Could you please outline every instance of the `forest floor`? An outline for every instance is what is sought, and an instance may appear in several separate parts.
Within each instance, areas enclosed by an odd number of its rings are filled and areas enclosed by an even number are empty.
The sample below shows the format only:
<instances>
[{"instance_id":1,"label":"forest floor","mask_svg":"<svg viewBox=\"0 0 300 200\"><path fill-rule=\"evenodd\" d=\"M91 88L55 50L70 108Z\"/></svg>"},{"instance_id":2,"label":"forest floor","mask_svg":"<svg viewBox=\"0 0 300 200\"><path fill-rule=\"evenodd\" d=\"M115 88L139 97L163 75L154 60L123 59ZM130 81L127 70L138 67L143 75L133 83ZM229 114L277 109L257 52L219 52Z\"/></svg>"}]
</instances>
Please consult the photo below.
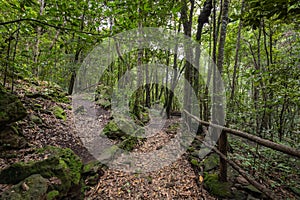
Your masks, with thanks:
<instances>
[{"instance_id":1,"label":"forest floor","mask_svg":"<svg viewBox=\"0 0 300 200\"><path fill-rule=\"evenodd\" d=\"M40 87L32 87L32 84L22 83L17 84L15 91L26 108L28 115L24 119L17 122L19 130L28 142L28 147L18 150L11 150L5 153L12 156L0 157L0 170L16 162L35 159L34 149L44 147L48 145L72 149L82 160L85 163L95 160L83 143L74 122L74 115L71 101L67 102L60 102L47 97L49 92L47 84L40 83ZM196 175L188 159L188 154L183 154L174 162L156 171L141 173L130 173L110 168L104 168L104 174L95 185L86 190L85 195L85 199L89 200L98 199L218 199L210 194L204 189L199 187L197 184L198 175ZM162 130L138 144L133 151L146 152L150 152L163 146L173 138L176 133L167 133L164 126ZM110 111L97 107L97 116L101 127L105 126L111 118ZM53 114L52 109L56 106L62 107L66 115L66 119L59 119ZM279 199L298 199L284 190L276 191ZM12 186L0 184L0 194ZM165 127L176 122L176 118L167 121Z\"/></svg>"},{"instance_id":2,"label":"forest floor","mask_svg":"<svg viewBox=\"0 0 300 200\"><path fill-rule=\"evenodd\" d=\"M29 85L20 84L16 89L16 93L18 94L28 113L27 117L17 123L29 145L25 148L20 150L11 150L5 153L13 156L4 158L0 158L0 170L14 163L21 161L26 161L34 159L33 149L48 146L48 145L71 149L86 163L95 159L84 146L76 131L71 103L60 103L47 98L39 91ZM203 189L200 193L200 189L196 183L196 177L186 155L182 155L179 159L168 166L162 168L158 171L137 174L125 172L113 169L106 169L104 174L96 185L86 192L85 199L216 199ZM164 131L160 131L159 133L137 146L135 151L141 151L146 152L157 148L170 140L171 136ZM65 120L59 119L50 112L54 106L59 106L64 109L67 116ZM110 116L110 112L98 107L101 126L104 126L109 120ZM12 186L0 184L0 194ZM29 91L32 95L27 95Z\"/></svg>"}]
</instances>

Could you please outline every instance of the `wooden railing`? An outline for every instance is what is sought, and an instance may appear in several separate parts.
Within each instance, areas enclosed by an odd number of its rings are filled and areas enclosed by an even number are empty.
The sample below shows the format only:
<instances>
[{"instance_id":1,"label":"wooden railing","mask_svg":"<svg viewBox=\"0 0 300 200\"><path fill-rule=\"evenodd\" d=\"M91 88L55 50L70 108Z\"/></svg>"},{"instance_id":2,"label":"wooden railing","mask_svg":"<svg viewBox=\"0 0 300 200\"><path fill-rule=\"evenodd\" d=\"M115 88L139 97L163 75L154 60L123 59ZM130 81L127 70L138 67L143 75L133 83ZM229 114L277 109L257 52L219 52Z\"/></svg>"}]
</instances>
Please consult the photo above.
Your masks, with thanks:
<instances>
[{"instance_id":1,"label":"wooden railing","mask_svg":"<svg viewBox=\"0 0 300 200\"><path fill-rule=\"evenodd\" d=\"M232 129L222 126L201 120L197 117L188 112L189 111L184 110L183 112L188 116L196 121L202 125L207 126L209 126L223 130L221 134L227 133L235 135L249 140L261 145L284 153L293 156L300 158L300 151L296 149L280 144L258 137L242 131L238 130ZM246 172L237 164L233 161L227 158L226 155L215 147L212 146L202 141L204 145L208 146L220 156L220 159L224 160L237 171L250 183L255 187L266 195L271 199L276 199L276 197L274 193L270 190L261 184L259 183ZM220 166L220 170L225 170L222 172L220 171L220 174L224 173L227 174L227 167L221 166ZM219 164L222 165L222 162Z\"/></svg>"}]
</instances>

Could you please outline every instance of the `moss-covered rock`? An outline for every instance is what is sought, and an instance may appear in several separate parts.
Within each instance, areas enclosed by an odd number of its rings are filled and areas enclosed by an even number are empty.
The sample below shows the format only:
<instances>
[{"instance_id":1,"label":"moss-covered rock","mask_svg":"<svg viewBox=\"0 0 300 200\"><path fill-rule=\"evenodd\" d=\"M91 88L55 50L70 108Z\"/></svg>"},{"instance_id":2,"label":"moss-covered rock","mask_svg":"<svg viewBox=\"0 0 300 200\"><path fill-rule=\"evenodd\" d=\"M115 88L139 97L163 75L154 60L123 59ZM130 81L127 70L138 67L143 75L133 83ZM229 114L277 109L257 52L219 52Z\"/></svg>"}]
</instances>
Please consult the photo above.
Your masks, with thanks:
<instances>
[{"instance_id":1,"label":"moss-covered rock","mask_svg":"<svg viewBox=\"0 0 300 200\"><path fill-rule=\"evenodd\" d=\"M6 125L17 121L23 119L26 115L27 114L26 110L24 106L21 102L16 95L11 94L5 91L5 90L1 85L0 88L0 130Z\"/></svg>"},{"instance_id":2,"label":"moss-covered rock","mask_svg":"<svg viewBox=\"0 0 300 200\"><path fill-rule=\"evenodd\" d=\"M211 174L205 173L204 180L204 186L209 192L209 193L221 198L229 198L232 196L230 188L232 188L231 187L230 183L226 182L220 182L218 179L218 175L216 174Z\"/></svg>"},{"instance_id":3,"label":"moss-covered rock","mask_svg":"<svg viewBox=\"0 0 300 200\"><path fill-rule=\"evenodd\" d=\"M48 187L48 181L40 175L39 174L35 174L30 176L3 193L1 196L1 199L22 200L33 200L31 199L37 200L41 200L45 199Z\"/></svg>"},{"instance_id":4,"label":"moss-covered rock","mask_svg":"<svg viewBox=\"0 0 300 200\"><path fill-rule=\"evenodd\" d=\"M95 100L96 104L100 106L105 109L107 109L111 107L111 100L112 92L112 88L108 86L103 85L105 84L101 84L97 86L95 93Z\"/></svg>"},{"instance_id":5,"label":"moss-covered rock","mask_svg":"<svg viewBox=\"0 0 300 200\"><path fill-rule=\"evenodd\" d=\"M247 193L252 195L253 196L257 198L261 198L263 197L263 193L252 185L245 185L247 186L242 186L242 189L247 192Z\"/></svg>"},{"instance_id":6,"label":"moss-covered rock","mask_svg":"<svg viewBox=\"0 0 300 200\"><path fill-rule=\"evenodd\" d=\"M0 183L11 184L15 184L28 177L33 174L40 174L45 178L49 178L49 179L54 177L59 180L56 184L52 185L51 190L56 190L60 192L60 196L65 196L70 194L74 192L73 189L81 187L81 177L82 163L79 157L75 155L73 151L69 149L62 149L54 147L47 147L47 148L39 150L40 157L45 157L45 159L38 161L31 161L26 163L22 162L16 163L1 171L0 174ZM80 194L80 190L75 191Z\"/></svg>"},{"instance_id":7,"label":"moss-covered rock","mask_svg":"<svg viewBox=\"0 0 300 200\"><path fill-rule=\"evenodd\" d=\"M91 186L92 186L97 184L99 179L104 173L103 169L105 166L98 161L92 161L84 165L82 173L83 178L85 181L86 185Z\"/></svg>"},{"instance_id":8,"label":"moss-covered rock","mask_svg":"<svg viewBox=\"0 0 300 200\"><path fill-rule=\"evenodd\" d=\"M41 118L35 115L31 115L30 117L32 121L36 124L42 124L43 122Z\"/></svg>"},{"instance_id":9,"label":"moss-covered rock","mask_svg":"<svg viewBox=\"0 0 300 200\"><path fill-rule=\"evenodd\" d=\"M17 129L12 126L13 127L5 127L0 133L0 150L13 149L21 149L27 146L28 144L24 137L18 133Z\"/></svg>"},{"instance_id":10,"label":"moss-covered rock","mask_svg":"<svg viewBox=\"0 0 300 200\"><path fill-rule=\"evenodd\" d=\"M53 191L48 192L46 196L46 200L52 200L56 199L59 195L59 191L55 190L51 190Z\"/></svg>"},{"instance_id":11,"label":"moss-covered rock","mask_svg":"<svg viewBox=\"0 0 300 200\"><path fill-rule=\"evenodd\" d=\"M199 161L195 158L191 158L190 162L193 166L198 167L202 166L201 165Z\"/></svg>"},{"instance_id":12,"label":"moss-covered rock","mask_svg":"<svg viewBox=\"0 0 300 200\"><path fill-rule=\"evenodd\" d=\"M119 147L120 148L126 151L131 151L135 148L139 141L139 139L138 138L133 136L130 136L125 139L118 145Z\"/></svg>"},{"instance_id":13,"label":"moss-covered rock","mask_svg":"<svg viewBox=\"0 0 300 200\"><path fill-rule=\"evenodd\" d=\"M204 167L204 171L208 172L212 170L217 168L219 164L219 159L218 155L217 155L213 153L214 154L211 154L201 162L201 165L205 166Z\"/></svg>"},{"instance_id":14,"label":"moss-covered rock","mask_svg":"<svg viewBox=\"0 0 300 200\"><path fill-rule=\"evenodd\" d=\"M67 117L65 112L64 109L59 106L55 106L52 108L53 114L57 117L55 118L66 120Z\"/></svg>"},{"instance_id":15,"label":"moss-covered rock","mask_svg":"<svg viewBox=\"0 0 300 200\"><path fill-rule=\"evenodd\" d=\"M103 132L103 134L107 136L108 138L113 139L121 139L122 137L126 137L127 135L124 131L120 129L116 122L112 121L111 121L104 127Z\"/></svg>"},{"instance_id":16,"label":"moss-covered rock","mask_svg":"<svg viewBox=\"0 0 300 200\"><path fill-rule=\"evenodd\" d=\"M61 87L54 83L49 82L45 81L33 80L26 80L28 86L35 89L33 90L27 90L25 94L25 96L29 97L30 98L40 98L52 100L56 102L69 103L71 102L69 97L67 93L61 89Z\"/></svg>"}]
</instances>

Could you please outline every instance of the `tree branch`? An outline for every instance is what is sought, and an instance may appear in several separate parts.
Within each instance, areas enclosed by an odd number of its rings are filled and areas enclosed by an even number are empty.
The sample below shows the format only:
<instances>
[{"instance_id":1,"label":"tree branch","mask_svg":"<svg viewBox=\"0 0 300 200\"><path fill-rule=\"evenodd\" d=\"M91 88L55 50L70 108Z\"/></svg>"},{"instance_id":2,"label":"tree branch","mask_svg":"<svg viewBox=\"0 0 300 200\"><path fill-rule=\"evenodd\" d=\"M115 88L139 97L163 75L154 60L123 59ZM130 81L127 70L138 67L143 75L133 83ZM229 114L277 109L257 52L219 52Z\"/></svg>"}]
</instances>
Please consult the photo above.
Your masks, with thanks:
<instances>
[{"instance_id":1,"label":"tree branch","mask_svg":"<svg viewBox=\"0 0 300 200\"><path fill-rule=\"evenodd\" d=\"M70 28L62 27L64 26L59 26L51 24L35 19L27 18L22 18L24 19L20 19L11 21L4 22L0 22L0 26L3 25L11 24L20 22L27 21L38 23L46 26L61 30L74 32L79 33L87 34L91 35L104 36L101 34L95 33L83 31Z\"/></svg>"}]
</instances>

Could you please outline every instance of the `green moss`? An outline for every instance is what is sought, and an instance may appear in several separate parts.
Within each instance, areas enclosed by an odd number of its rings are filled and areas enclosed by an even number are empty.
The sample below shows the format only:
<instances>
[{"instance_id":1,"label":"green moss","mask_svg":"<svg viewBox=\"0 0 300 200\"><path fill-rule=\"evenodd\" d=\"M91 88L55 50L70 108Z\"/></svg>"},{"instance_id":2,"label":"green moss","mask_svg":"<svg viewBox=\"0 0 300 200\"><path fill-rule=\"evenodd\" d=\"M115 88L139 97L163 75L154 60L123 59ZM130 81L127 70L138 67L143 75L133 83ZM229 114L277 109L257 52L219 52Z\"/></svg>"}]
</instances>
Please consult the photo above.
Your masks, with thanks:
<instances>
[{"instance_id":1,"label":"green moss","mask_svg":"<svg viewBox=\"0 0 300 200\"><path fill-rule=\"evenodd\" d=\"M38 103L34 104L34 107L38 108L42 108L42 105L40 104L36 104Z\"/></svg>"},{"instance_id":2,"label":"green moss","mask_svg":"<svg viewBox=\"0 0 300 200\"><path fill-rule=\"evenodd\" d=\"M169 125L166 131L171 133L178 132L176 131L180 128L180 124L178 123L174 123L170 125Z\"/></svg>"},{"instance_id":3,"label":"green moss","mask_svg":"<svg viewBox=\"0 0 300 200\"><path fill-rule=\"evenodd\" d=\"M44 197L48 189L47 180L40 175L39 174L35 174L31 176L22 181L3 193L0 198L3 199L23 200L40 199L44 199ZM29 188L27 190L23 190L21 185L25 183L28 187Z\"/></svg>"},{"instance_id":4,"label":"green moss","mask_svg":"<svg viewBox=\"0 0 300 200\"><path fill-rule=\"evenodd\" d=\"M232 195L230 189L230 184L227 182L220 182L218 179L218 175L216 174L208 174L206 173L204 177L204 187L212 194L221 198L230 198Z\"/></svg>"},{"instance_id":5,"label":"green moss","mask_svg":"<svg viewBox=\"0 0 300 200\"><path fill-rule=\"evenodd\" d=\"M0 172L0 182L7 184L15 184L19 182L29 176L33 174L41 174L45 178L56 177L61 180L62 184L53 186L52 190L56 190L60 192L60 195L66 195L70 189L74 186L80 185L82 165L80 158L69 149L62 149L54 147L48 147L38 151L43 157L45 153L45 155L50 156L46 159L41 161L31 161L26 163L22 162L16 163L5 169Z\"/></svg>"},{"instance_id":6,"label":"green moss","mask_svg":"<svg viewBox=\"0 0 300 200\"><path fill-rule=\"evenodd\" d=\"M47 193L46 199L48 200L52 200L56 198L58 195L59 197L59 191L55 190L52 191L48 192L50 193Z\"/></svg>"},{"instance_id":7,"label":"green moss","mask_svg":"<svg viewBox=\"0 0 300 200\"><path fill-rule=\"evenodd\" d=\"M200 163L195 159L193 159L195 158L191 159L190 163L195 166L198 167L200 167Z\"/></svg>"},{"instance_id":8,"label":"green moss","mask_svg":"<svg viewBox=\"0 0 300 200\"><path fill-rule=\"evenodd\" d=\"M82 174L90 173L89 174L92 172L92 173L96 173L98 169L104 167L103 164L98 161L92 161L88 163L86 163L83 167Z\"/></svg>"},{"instance_id":9,"label":"green moss","mask_svg":"<svg viewBox=\"0 0 300 200\"><path fill-rule=\"evenodd\" d=\"M126 151L132 151L137 144L139 140L138 139L137 137L130 136L127 138L118 145L119 147L120 148Z\"/></svg>"},{"instance_id":10,"label":"green moss","mask_svg":"<svg viewBox=\"0 0 300 200\"><path fill-rule=\"evenodd\" d=\"M25 117L27 113L25 108L21 101L19 100L17 96L3 91L1 92L0 93L0 126L2 126L20 120Z\"/></svg>"},{"instance_id":11,"label":"green moss","mask_svg":"<svg viewBox=\"0 0 300 200\"><path fill-rule=\"evenodd\" d=\"M219 159L218 155L214 154L209 155L203 162L202 160L201 164L204 166L204 170L206 171L210 171L218 167L219 163Z\"/></svg>"},{"instance_id":12,"label":"green moss","mask_svg":"<svg viewBox=\"0 0 300 200\"><path fill-rule=\"evenodd\" d=\"M53 110L53 114L57 117L55 118L66 120L66 114L64 110L59 106L55 106L51 109Z\"/></svg>"},{"instance_id":13,"label":"green moss","mask_svg":"<svg viewBox=\"0 0 300 200\"><path fill-rule=\"evenodd\" d=\"M103 132L103 134L107 136L108 138L113 139L121 139L121 137L128 135L120 129L116 123L117 122L111 121L104 127Z\"/></svg>"},{"instance_id":14,"label":"green moss","mask_svg":"<svg viewBox=\"0 0 300 200\"><path fill-rule=\"evenodd\" d=\"M36 124L42 124L43 123L42 119L35 115L31 115L31 120Z\"/></svg>"}]
</instances>

